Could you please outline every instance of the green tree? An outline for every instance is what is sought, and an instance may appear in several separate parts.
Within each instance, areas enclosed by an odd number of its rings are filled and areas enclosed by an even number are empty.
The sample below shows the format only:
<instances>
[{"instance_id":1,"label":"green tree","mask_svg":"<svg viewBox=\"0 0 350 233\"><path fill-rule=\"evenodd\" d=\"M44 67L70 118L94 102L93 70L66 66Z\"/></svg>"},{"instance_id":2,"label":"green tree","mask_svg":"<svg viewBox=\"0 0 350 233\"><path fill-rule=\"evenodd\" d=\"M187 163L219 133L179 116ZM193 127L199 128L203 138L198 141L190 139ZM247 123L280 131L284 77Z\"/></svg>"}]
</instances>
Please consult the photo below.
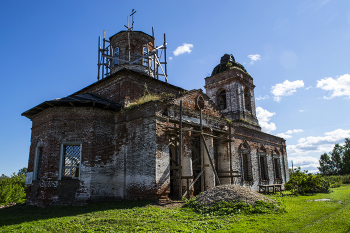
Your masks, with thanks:
<instances>
[{"instance_id":1,"label":"green tree","mask_svg":"<svg viewBox=\"0 0 350 233\"><path fill-rule=\"evenodd\" d=\"M331 166L332 173L333 175L337 175L341 174L342 166L342 165L343 147L338 144L340 143L336 143L332 151L333 152L330 152L331 158L331 162L332 168Z\"/></svg>"},{"instance_id":2,"label":"green tree","mask_svg":"<svg viewBox=\"0 0 350 233\"><path fill-rule=\"evenodd\" d=\"M27 169L28 168L24 167L23 168L19 170L17 174L19 176L28 174L27 173Z\"/></svg>"},{"instance_id":3,"label":"green tree","mask_svg":"<svg viewBox=\"0 0 350 233\"><path fill-rule=\"evenodd\" d=\"M322 154L319 161L320 167L318 167L319 170L322 175L345 175L350 174L350 140L349 138L345 138L345 145L343 146L337 143L331 152Z\"/></svg>"},{"instance_id":4,"label":"green tree","mask_svg":"<svg viewBox=\"0 0 350 233\"><path fill-rule=\"evenodd\" d=\"M342 175L350 174L350 139L348 138L345 139L345 144L343 148L344 148L342 160Z\"/></svg>"},{"instance_id":5,"label":"green tree","mask_svg":"<svg viewBox=\"0 0 350 233\"><path fill-rule=\"evenodd\" d=\"M319 161L320 167L318 167L319 170L322 175L331 175L332 173L331 166L332 168L331 160L328 154L327 153L323 153L325 154L322 154Z\"/></svg>"}]
</instances>

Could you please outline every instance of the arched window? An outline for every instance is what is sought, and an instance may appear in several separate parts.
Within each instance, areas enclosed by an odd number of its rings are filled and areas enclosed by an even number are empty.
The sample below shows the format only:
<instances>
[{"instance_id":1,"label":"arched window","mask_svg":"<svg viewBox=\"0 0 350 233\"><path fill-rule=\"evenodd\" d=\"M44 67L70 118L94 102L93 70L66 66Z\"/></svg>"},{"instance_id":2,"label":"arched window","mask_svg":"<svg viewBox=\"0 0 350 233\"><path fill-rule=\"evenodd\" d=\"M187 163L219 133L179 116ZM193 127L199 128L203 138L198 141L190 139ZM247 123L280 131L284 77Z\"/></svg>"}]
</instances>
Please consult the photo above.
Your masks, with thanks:
<instances>
[{"instance_id":1,"label":"arched window","mask_svg":"<svg viewBox=\"0 0 350 233\"><path fill-rule=\"evenodd\" d=\"M248 144L246 140L240 147L242 159L242 174L243 172L242 180L245 181L249 181L253 180L251 162L251 157L250 152L251 152L249 144Z\"/></svg>"},{"instance_id":2,"label":"arched window","mask_svg":"<svg viewBox=\"0 0 350 233\"><path fill-rule=\"evenodd\" d=\"M278 158L274 158L274 164L275 172L275 176L276 180L280 180L281 179L280 164L280 159Z\"/></svg>"},{"instance_id":3,"label":"arched window","mask_svg":"<svg viewBox=\"0 0 350 233\"><path fill-rule=\"evenodd\" d=\"M226 91L224 90L222 90L218 92L217 97L217 105L219 109L219 110L223 110L226 109Z\"/></svg>"},{"instance_id":4,"label":"arched window","mask_svg":"<svg viewBox=\"0 0 350 233\"><path fill-rule=\"evenodd\" d=\"M252 111L251 102L251 97L250 90L247 88L245 88L244 91L244 97L245 105L245 109L250 112Z\"/></svg>"},{"instance_id":5,"label":"arched window","mask_svg":"<svg viewBox=\"0 0 350 233\"><path fill-rule=\"evenodd\" d=\"M34 180L40 180L41 178L41 173L42 157L43 146L42 142L39 142L36 149L35 159L34 170Z\"/></svg>"},{"instance_id":6,"label":"arched window","mask_svg":"<svg viewBox=\"0 0 350 233\"><path fill-rule=\"evenodd\" d=\"M119 47L116 47L114 51L114 57L119 59ZM115 59L114 62L114 66L119 65L119 60Z\"/></svg>"},{"instance_id":7,"label":"arched window","mask_svg":"<svg viewBox=\"0 0 350 233\"><path fill-rule=\"evenodd\" d=\"M148 59L149 58L145 57L141 60L143 60L143 64L144 66L148 66ZM148 52L148 51L147 47L143 47L143 56L145 56Z\"/></svg>"},{"instance_id":8,"label":"arched window","mask_svg":"<svg viewBox=\"0 0 350 233\"><path fill-rule=\"evenodd\" d=\"M282 177L281 174L280 154L276 147L276 149L274 151L273 156L273 160L274 172L275 182L278 183L279 183L279 180L280 182Z\"/></svg>"},{"instance_id":9,"label":"arched window","mask_svg":"<svg viewBox=\"0 0 350 233\"><path fill-rule=\"evenodd\" d=\"M260 178L261 181L267 181L269 180L268 175L267 156L267 155L265 147L262 145L258 151L259 166Z\"/></svg>"}]
</instances>

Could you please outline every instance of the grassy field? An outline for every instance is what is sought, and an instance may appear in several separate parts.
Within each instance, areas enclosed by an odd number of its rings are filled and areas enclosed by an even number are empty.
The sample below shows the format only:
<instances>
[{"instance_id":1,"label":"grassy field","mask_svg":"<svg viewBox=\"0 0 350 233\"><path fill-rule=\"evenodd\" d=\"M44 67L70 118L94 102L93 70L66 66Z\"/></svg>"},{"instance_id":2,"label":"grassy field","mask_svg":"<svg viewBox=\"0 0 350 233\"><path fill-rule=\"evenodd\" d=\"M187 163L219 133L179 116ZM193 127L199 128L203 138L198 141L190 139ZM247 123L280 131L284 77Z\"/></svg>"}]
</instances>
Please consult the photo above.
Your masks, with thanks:
<instances>
[{"instance_id":1,"label":"grassy field","mask_svg":"<svg viewBox=\"0 0 350 233\"><path fill-rule=\"evenodd\" d=\"M153 205L148 201L126 202L113 202L94 204L88 206L74 207L57 207L43 208L21 205L0 209L0 232L208 232L212 231L219 232L350 232L350 185L344 185L333 189L331 193L302 196L285 195L279 198L287 212L272 214L230 215L226 216L202 215L197 213L190 209L178 207L165 208ZM328 202L313 201L309 200L326 198L333 200Z\"/></svg>"}]
</instances>

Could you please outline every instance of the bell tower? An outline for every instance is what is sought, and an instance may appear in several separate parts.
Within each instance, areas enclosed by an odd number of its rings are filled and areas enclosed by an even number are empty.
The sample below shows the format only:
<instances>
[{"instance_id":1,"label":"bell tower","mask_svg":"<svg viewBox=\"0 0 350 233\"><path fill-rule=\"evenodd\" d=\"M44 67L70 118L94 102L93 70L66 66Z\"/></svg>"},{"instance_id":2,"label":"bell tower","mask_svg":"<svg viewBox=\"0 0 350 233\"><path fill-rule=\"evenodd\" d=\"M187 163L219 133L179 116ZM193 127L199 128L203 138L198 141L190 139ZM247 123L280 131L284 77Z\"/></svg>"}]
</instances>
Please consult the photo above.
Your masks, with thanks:
<instances>
[{"instance_id":1,"label":"bell tower","mask_svg":"<svg viewBox=\"0 0 350 233\"><path fill-rule=\"evenodd\" d=\"M256 114L254 92L254 88L253 79L241 64L237 63L232 55L224 54L221 58L220 63L214 68L210 77L205 78L205 85L206 93L228 119L238 122L244 123L261 131Z\"/></svg>"}]
</instances>

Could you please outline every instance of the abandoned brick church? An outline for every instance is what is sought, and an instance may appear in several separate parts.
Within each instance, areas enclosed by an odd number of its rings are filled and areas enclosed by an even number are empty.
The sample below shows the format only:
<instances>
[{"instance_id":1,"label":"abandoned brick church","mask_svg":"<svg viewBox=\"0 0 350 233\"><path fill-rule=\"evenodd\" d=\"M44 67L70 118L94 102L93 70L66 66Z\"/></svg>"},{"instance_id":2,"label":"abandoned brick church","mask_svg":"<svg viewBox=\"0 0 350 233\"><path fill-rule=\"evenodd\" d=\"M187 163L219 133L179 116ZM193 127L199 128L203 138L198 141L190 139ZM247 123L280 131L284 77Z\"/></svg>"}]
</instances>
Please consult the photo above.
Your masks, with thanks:
<instances>
[{"instance_id":1,"label":"abandoned brick church","mask_svg":"<svg viewBox=\"0 0 350 233\"><path fill-rule=\"evenodd\" d=\"M289 178L285 139L262 132L256 116L253 79L241 64L237 63L232 55L225 54L212 72L211 76L205 78L205 93L200 89L186 90L168 83L167 79L166 62L161 62L157 52L162 49L166 50L165 35L163 45L155 48L154 35L128 29L114 35L107 40L103 37L103 47L99 46L99 76L98 81L66 97L43 102L22 114L32 121L32 128L27 179L27 203L38 206L80 204L103 200L123 199L127 200L144 199L158 199L189 197L220 184L237 184L258 191L262 187L283 185ZM158 79L162 74L166 81Z\"/></svg>"}]
</instances>

